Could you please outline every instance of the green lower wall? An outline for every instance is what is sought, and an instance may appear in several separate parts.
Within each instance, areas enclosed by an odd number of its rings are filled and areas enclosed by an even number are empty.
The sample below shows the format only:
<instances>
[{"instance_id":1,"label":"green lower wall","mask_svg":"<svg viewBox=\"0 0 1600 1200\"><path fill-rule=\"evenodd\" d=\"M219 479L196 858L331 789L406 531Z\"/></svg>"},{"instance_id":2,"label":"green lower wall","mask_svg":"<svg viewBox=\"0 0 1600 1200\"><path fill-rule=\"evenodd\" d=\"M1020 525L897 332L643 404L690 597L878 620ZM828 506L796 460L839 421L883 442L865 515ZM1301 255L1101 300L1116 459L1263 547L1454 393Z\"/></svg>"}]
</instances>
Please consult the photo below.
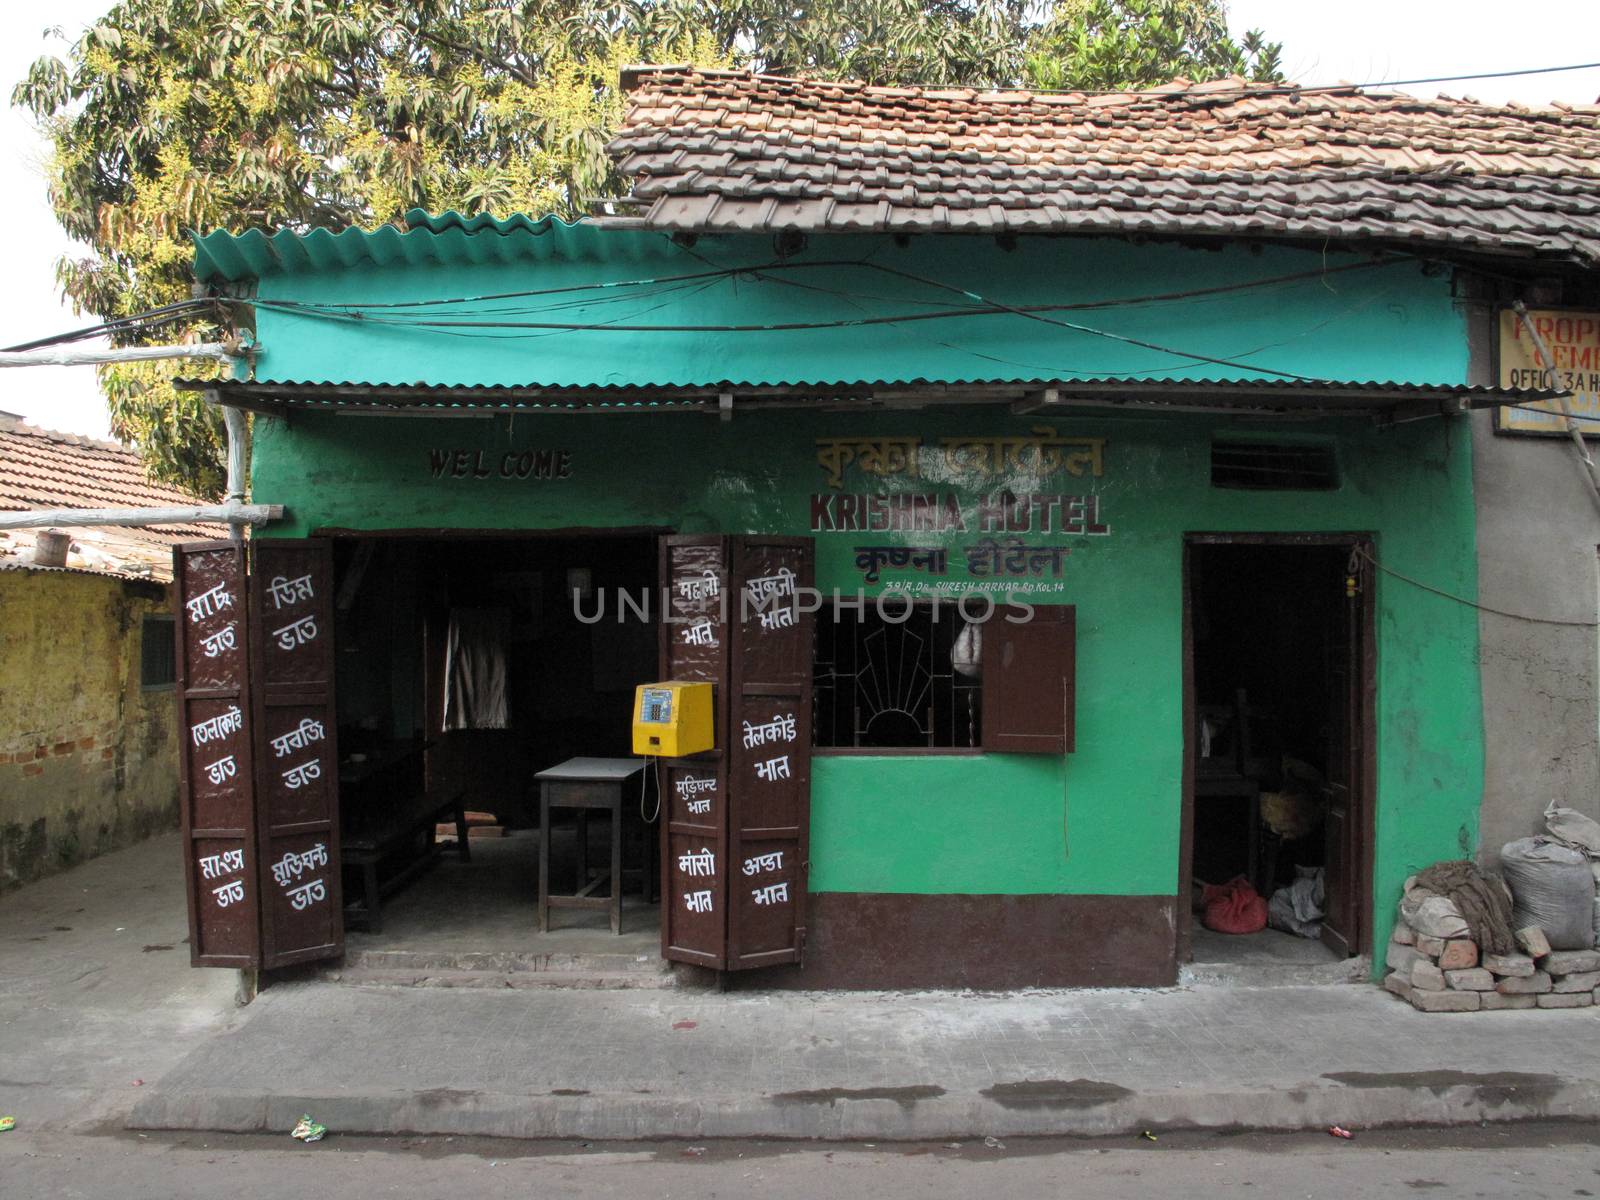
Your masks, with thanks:
<instances>
[{"instance_id":1,"label":"green lower wall","mask_svg":"<svg viewBox=\"0 0 1600 1200\"><path fill-rule=\"evenodd\" d=\"M1177 823L1169 830L1149 827L1140 841L1119 845L1117 807L1094 802L1095 791L1076 798L1076 784L1087 772L1103 776L1101 764L1039 756L991 754L971 757L899 758L819 755L813 766L813 808L812 833L813 889L823 891L912 893L1019 894L1042 893L1129 894L1173 891L1173 883L1154 888L1142 884L1163 874L1148 868L1164 858L1177 863ZM1162 793L1161 780L1127 780L1121 795L1136 795L1155 812L1177 807L1149 801Z\"/></svg>"},{"instance_id":2,"label":"green lower wall","mask_svg":"<svg viewBox=\"0 0 1600 1200\"><path fill-rule=\"evenodd\" d=\"M1476 594L1469 439L1451 423L1421 422L1383 433L1362 422L1269 429L1195 417L1106 417L1076 413L1051 420L1062 435L1106 438L1103 477L1001 480L1019 489L1098 493L1110 536L1029 535L1027 541L1070 547L1059 591L1037 593L1034 600L1078 605L1078 749L1065 760L1018 755L871 757L819 755L814 765L812 887L823 892L1173 894L1177 886L1181 763L1182 550L1186 531L1370 531L1384 564L1468 599ZM809 526L811 496L831 492L817 460L816 439L915 433L932 445L940 436L1025 434L1040 421L998 409L952 408L893 414L740 413L731 423L696 414L438 420L309 415L255 421L254 497L288 506L288 517L267 535L301 536L319 529L658 527L695 531L803 533ZM1383 943L1404 876L1430 862L1473 852L1483 772L1476 623L1472 609L1380 574L1378 581L1376 944ZM1339 456L1343 484L1331 492L1240 492L1209 486L1210 438L1271 434L1331 443ZM571 475L563 480L432 477L429 452L442 447L484 451L489 464L525 448L558 447L569 452ZM852 590L861 584L852 548L859 543L939 541L951 548L951 580L963 570L960 549L978 534L816 534L819 586ZM956 494L972 520L976 481L874 478L849 468L841 482L845 492L939 491Z\"/></svg>"}]
</instances>

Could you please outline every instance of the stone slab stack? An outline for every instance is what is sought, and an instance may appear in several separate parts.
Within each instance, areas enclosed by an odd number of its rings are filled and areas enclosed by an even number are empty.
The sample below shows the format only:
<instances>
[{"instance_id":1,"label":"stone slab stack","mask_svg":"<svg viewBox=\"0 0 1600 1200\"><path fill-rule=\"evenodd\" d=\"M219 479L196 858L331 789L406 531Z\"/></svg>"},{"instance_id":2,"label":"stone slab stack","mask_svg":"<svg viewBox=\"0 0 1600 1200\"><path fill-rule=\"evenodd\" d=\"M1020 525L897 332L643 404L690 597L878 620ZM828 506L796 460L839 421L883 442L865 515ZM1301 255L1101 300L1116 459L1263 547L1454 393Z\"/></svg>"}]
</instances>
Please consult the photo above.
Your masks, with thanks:
<instances>
[{"instance_id":1,"label":"stone slab stack","mask_svg":"<svg viewBox=\"0 0 1600 1200\"><path fill-rule=\"evenodd\" d=\"M1461 1012L1510 1009L1559 1009L1591 1007L1600 1001L1600 950L1552 951L1542 932L1536 928L1519 931L1517 937L1522 953L1506 955L1480 954L1478 944L1466 938L1443 939L1420 935L1403 922L1397 923L1385 960L1389 969L1382 986L1424 1012Z\"/></svg>"},{"instance_id":2,"label":"stone slab stack","mask_svg":"<svg viewBox=\"0 0 1600 1200\"><path fill-rule=\"evenodd\" d=\"M1593 923L1596 945L1600 947L1600 859L1593 859L1590 864L1596 887L1596 895L1593 905Z\"/></svg>"}]
</instances>

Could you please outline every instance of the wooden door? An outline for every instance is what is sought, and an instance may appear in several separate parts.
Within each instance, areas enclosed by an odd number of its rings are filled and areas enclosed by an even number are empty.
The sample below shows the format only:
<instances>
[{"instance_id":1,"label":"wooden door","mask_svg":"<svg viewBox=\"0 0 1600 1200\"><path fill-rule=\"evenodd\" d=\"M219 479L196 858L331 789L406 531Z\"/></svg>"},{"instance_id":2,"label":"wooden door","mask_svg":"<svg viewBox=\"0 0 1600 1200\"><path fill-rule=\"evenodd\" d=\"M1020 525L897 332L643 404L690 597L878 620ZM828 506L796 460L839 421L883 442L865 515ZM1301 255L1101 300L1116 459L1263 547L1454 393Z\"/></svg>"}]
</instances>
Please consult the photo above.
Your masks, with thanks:
<instances>
[{"instance_id":1,"label":"wooden door","mask_svg":"<svg viewBox=\"0 0 1600 1200\"><path fill-rule=\"evenodd\" d=\"M660 577L666 598L661 633L661 679L712 682L717 745L707 754L662 761L664 895L661 954L668 959L731 971L800 961L804 945L808 862L813 653L811 613L803 610L801 591L813 586L814 556L810 539L782 537L669 536L662 540Z\"/></svg>"},{"instance_id":2,"label":"wooden door","mask_svg":"<svg viewBox=\"0 0 1600 1200\"><path fill-rule=\"evenodd\" d=\"M178 709L181 822L192 965L253 969L261 963L255 788L252 757L247 619L247 583L243 543L213 540L174 547L176 691Z\"/></svg>"},{"instance_id":3,"label":"wooden door","mask_svg":"<svg viewBox=\"0 0 1600 1200\"><path fill-rule=\"evenodd\" d=\"M744 536L732 539L732 563L736 594L730 600L733 634L731 669L729 746L728 969L745 969L800 961L804 945L807 892L813 668L813 613L800 603L814 584L814 552L809 538Z\"/></svg>"},{"instance_id":4,"label":"wooden door","mask_svg":"<svg viewBox=\"0 0 1600 1200\"><path fill-rule=\"evenodd\" d=\"M1370 801L1365 794L1367 658L1366 606L1370 601L1370 574L1366 560L1353 553L1344 581L1345 594L1329 636L1328 702L1330 737L1327 757L1328 799L1324 826L1325 848L1325 915L1322 928L1322 942L1343 958L1358 953L1362 945L1364 805Z\"/></svg>"},{"instance_id":5,"label":"wooden door","mask_svg":"<svg viewBox=\"0 0 1600 1200\"><path fill-rule=\"evenodd\" d=\"M721 970L727 966L727 860L728 780L729 544L724 536L673 535L661 539L660 577L664 598L660 635L660 679L711 682L714 688L714 722L717 745L707 753L660 762L663 823L661 842L663 892L662 957Z\"/></svg>"},{"instance_id":6,"label":"wooden door","mask_svg":"<svg viewBox=\"0 0 1600 1200\"><path fill-rule=\"evenodd\" d=\"M343 953L333 642L331 546L324 541L256 542L249 572L243 542L188 543L174 550L182 822L192 965L271 968Z\"/></svg>"},{"instance_id":7,"label":"wooden door","mask_svg":"<svg viewBox=\"0 0 1600 1200\"><path fill-rule=\"evenodd\" d=\"M331 543L324 539L271 539L253 543L251 656L255 703L256 825L261 864L258 887L262 896L262 966L273 967L338 956L344 949L343 907L340 877L337 724L334 690L333 575Z\"/></svg>"}]
</instances>

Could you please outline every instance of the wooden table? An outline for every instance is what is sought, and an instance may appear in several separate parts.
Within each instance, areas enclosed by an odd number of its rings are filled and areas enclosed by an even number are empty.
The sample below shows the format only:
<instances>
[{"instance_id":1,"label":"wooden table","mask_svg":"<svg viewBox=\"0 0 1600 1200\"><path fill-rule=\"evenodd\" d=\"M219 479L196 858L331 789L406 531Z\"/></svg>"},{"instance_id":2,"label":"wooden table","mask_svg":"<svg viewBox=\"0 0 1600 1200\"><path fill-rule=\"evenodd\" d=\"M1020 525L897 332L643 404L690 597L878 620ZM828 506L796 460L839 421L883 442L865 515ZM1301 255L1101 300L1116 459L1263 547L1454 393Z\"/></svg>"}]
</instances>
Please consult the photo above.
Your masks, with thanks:
<instances>
[{"instance_id":1,"label":"wooden table","mask_svg":"<svg viewBox=\"0 0 1600 1200\"><path fill-rule=\"evenodd\" d=\"M541 933L548 930L550 907L609 910L611 931L620 935L622 882L622 816L625 799L639 789L644 764L640 759L576 757L535 774L540 784L540 818L538 922ZM550 895L549 887L551 809L562 808L578 810L578 892L568 895ZM610 812L611 838L609 871L591 880L587 879L587 813L596 809ZM592 894L609 879L609 897Z\"/></svg>"}]
</instances>

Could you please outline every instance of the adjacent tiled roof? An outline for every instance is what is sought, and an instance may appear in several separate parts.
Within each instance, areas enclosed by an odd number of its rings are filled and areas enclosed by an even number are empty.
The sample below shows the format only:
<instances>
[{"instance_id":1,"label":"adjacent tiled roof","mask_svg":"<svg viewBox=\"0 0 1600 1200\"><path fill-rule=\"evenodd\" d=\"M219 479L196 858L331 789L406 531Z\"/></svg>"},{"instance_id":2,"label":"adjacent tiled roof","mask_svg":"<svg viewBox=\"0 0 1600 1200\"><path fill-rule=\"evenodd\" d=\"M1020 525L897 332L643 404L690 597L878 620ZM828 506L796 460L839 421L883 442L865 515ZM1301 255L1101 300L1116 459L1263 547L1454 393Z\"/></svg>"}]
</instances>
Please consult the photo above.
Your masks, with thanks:
<instances>
[{"instance_id":1,"label":"adjacent tiled roof","mask_svg":"<svg viewBox=\"0 0 1600 1200\"><path fill-rule=\"evenodd\" d=\"M199 504L196 498L178 489L150 483L136 452L120 445L44 429L7 418L0 418L0 511L72 508L178 507ZM68 563L112 571L137 571L170 577L170 546L177 542L227 537L226 526L198 523L192 525L151 527L63 528L72 535L75 551ZM0 557L17 556L31 547L32 531L15 531L0 543Z\"/></svg>"},{"instance_id":2,"label":"adjacent tiled roof","mask_svg":"<svg viewBox=\"0 0 1600 1200\"><path fill-rule=\"evenodd\" d=\"M1600 107L1493 107L1463 100L1246 83L1238 78L1112 95L984 92L960 88L892 88L680 67L640 67L624 73L631 106L610 148L648 227L674 231L831 230L1102 233L1335 239L1600 262Z\"/></svg>"}]
</instances>

